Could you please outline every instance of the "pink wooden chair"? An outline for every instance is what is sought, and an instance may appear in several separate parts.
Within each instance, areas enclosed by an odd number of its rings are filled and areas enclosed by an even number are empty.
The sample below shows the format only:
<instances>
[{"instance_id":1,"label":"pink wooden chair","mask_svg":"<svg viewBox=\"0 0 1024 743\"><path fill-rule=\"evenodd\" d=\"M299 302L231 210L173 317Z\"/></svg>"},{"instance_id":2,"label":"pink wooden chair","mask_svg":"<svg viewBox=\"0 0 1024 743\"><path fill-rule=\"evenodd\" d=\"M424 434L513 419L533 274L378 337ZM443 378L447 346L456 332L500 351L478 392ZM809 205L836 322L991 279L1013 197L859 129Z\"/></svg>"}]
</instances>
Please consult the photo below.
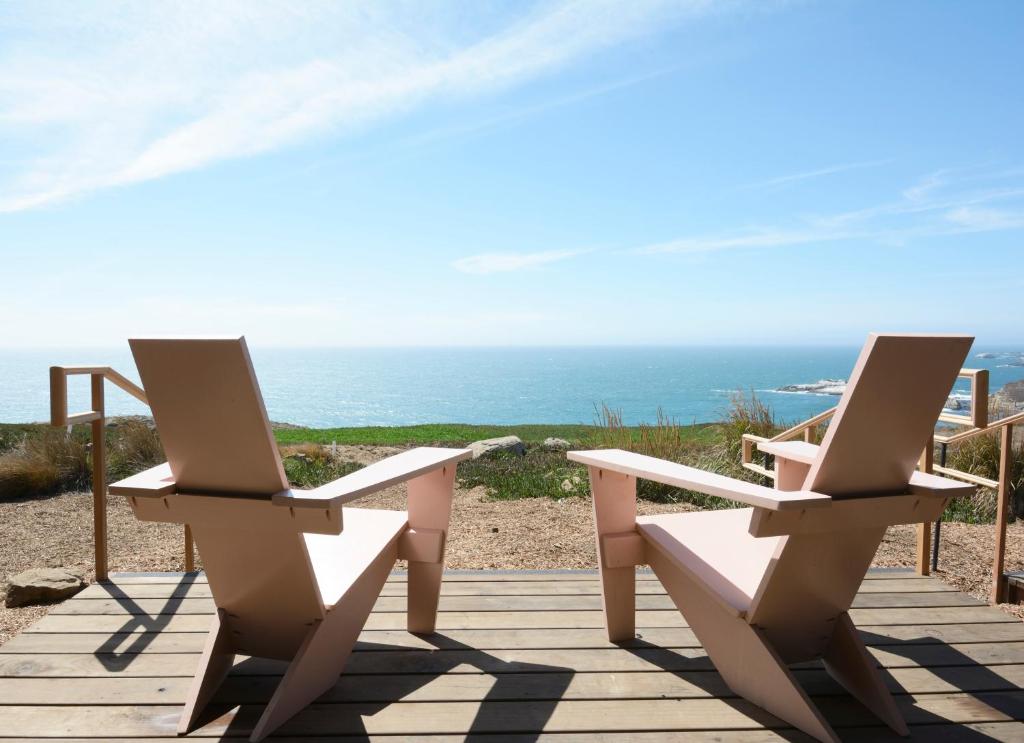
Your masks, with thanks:
<instances>
[{"instance_id":1,"label":"pink wooden chair","mask_svg":"<svg viewBox=\"0 0 1024 743\"><path fill-rule=\"evenodd\" d=\"M110 493L127 496L138 520L190 524L217 609L179 725L179 733L187 732L231 668L236 653L291 661L250 738L259 741L334 685L397 558L408 559L408 631L427 634L434 631L456 464L471 454L464 449L418 448L399 454L310 491L289 489L244 338L231 339L131 340L130 345L169 461L109 487ZM393 484L408 481L408 512L350 508L343 505Z\"/></svg>"},{"instance_id":2,"label":"pink wooden chair","mask_svg":"<svg viewBox=\"0 0 1024 743\"><path fill-rule=\"evenodd\" d=\"M622 450L569 452L569 459L588 465L593 495L605 618L610 641L623 641L635 637L635 565L648 563L732 690L817 739L836 742L838 736L790 672L789 664L822 659L829 674L895 731L906 736L909 731L847 612L889 525L932 521L941 513L948 499L971 494L973 487L914 470L973 340L969 337L870 335L820 447L800 442L760 445L776 457L776 490ZM644 478L748 504L750 508L636 517L636 478Z\"/></svg>"}]
</instances>

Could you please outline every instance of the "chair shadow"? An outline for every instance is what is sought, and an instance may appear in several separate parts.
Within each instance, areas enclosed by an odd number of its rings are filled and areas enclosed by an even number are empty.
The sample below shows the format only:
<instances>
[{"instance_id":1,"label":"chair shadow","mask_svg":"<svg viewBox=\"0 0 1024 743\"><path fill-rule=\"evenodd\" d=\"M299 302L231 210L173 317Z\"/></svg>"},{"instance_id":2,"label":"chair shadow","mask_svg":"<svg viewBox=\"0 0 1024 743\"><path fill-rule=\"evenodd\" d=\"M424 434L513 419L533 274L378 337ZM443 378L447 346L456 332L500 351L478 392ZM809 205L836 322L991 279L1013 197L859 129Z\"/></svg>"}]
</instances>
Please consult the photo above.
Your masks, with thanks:
<instances>
[{"instance_id":1,"label":"chair shadow","mask_svg":"<svg viewBox=\"0 0 1024 743\"><path fill-rule=\"evenodd\" d=\"M1024 702L1020 698L1000 693L1021 690L987 666L962 652L947 642L926 636L905 640L895 640L891 636L881 635L860 630L860 635L869 649L873 647L898 655L914 663L916 667L923 668L952 687L947 693L957 692L969 695L979 703L991 708L1013 720L1024 720ZM914 711L914 725L948 723L947 719L918 707ZM992 737L963 726L955 739L966 741L992 741ZM896 694L910 694L885 668L880 668L882 674ZM962 689L959 685L965 672L971 676L970 691ZM891 733L892 740L898 739L896 735ZM928 655L927 666L923 662Z\"/></svg>"},{"instance_id":2,"label":"chair shadow","mask_svg":"<svg viewBox=\"0 0 1024 743\"><path fill-rule=\"evenodd\" d=\"M114 582L104 581L95 583L120 605L132 613L122 627L116 630L93 652L98 661L109 671L120 672L128 668L138 655L145 650L169 623L184 600L189 588L196 583L199 572L185 573L158 614L152 615L146 612ZM127 646L122 647L126 640L131 640Z\"/></svg>"},{"instance_id":3,"label":"chair shadow","mask_svg":"<svg viewBox=\"0 0 1024 743\"><path fill-rule=\"evenodd\" d=\"M434 647L419 649L359 641L336 685L283 726L279 734L288 735L288 728L295 723L299 734L311 734L315 728L331 728L329 735L344 735L346 740L370 737L363 720L406 698L460 666L471 665L483 676L493 678L493 683L479 704L468 730L458 732L468 737L498 733L517 735L516 740L536 740L572 681L574 669L550 665L505 661L493 655L466 645L442 633L415 636ZM237 665L195 723L195 731L223 719L227 724L221 735L226 738L251 732L276 686L279 676L256 677L243 674L261 661L249 658ZM398 662L386 663L383 670L370 672L369 664L359 660L360 653L375 651L400 655ZM520 708L512 719L505 702L530 700L529 715L523 715ZM544 683L539 685L521 682L531 674L544 674ZM380 691L374 681L388 675L386 690ZM471 677L477 674L452 674L456 676ZM236 707L238 712L232 717L227 716Z\"/></svg>"},{"instance_id":4,"label":"chair shadow","mask_svg":"<svg viewBox=\"0 0 1024 743\"><path fill-rule=\"evenodd\" d=\"M929 666L928 670L957 689L958 678L966 667L983 679L972 683L972 691L964 692L1015 721L1024 718L1024 703L1018 698L1001 695L997 692L1019 690L1012 683L945 643L928 637L896 641L890 637L861 631L861 637L869 647L877 645L915 662L922 657L922 648L931 648L923 652L934 654L938 645L941 666ZM731 692L707 656L692 658L639 639L618 644L622 649L695 686L758 723L768 727L783 739L803 742L813 740L799 731L781 727L787 725L759 707ZM820 661L792 665L802 684L829 720L839 708L853 709L857 717L865 721L865 725L838 725L837 732L842 738L855 733L868 733L870 740L905 740L887 727L838 683L831 678ZM916 707L910 739L938 740L929 725L949 723L947 719ZM973 742L998 740L982 732L961 725L950 740ZM899 701L899 695L908 693L885 668L880 668L882 674ZM818 675L809 686L807 682L811 675ZM906 705L901 705L901 711L906 711Z\"/></svg>"}]
</instances>

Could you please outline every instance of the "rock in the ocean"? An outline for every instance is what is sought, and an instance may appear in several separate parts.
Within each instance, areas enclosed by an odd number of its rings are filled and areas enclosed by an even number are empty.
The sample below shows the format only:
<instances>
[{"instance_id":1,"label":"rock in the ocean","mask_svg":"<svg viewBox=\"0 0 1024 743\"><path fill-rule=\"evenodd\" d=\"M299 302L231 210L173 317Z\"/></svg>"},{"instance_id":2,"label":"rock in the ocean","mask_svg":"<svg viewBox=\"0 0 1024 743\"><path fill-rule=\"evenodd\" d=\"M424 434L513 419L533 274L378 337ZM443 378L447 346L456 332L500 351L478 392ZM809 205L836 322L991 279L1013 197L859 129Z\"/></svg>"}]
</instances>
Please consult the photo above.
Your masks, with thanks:
<instances>
[{"instance_id":1,"label":"rock in the ocean","mask_svg":"<svg viewBox=\"0 0 1024 743\"><path fill-rule=\"evenodd\" d=\"M544 440L542 445L544 449L554 451L568 451L572 446L570 442L564 439L555 437L549 437Z\"/></svg>"},{"instance_id":2,"label":"rock in the ocean","mask_svg":"<svg viewBox=\"0 0 1024 743\"><path fill-rule=\"evenodd\" d=\"M839 396L844 394L846 386L846 380L836 379L824 379L814 383L784 385L776 390L782 392Z\"/></svg>"},{"instance_id":3,"label":"rock in the ocean","mask_svg":"<svg viewBox=\"0 0 1024 743\"><path fill-rule=\"evenodd\" d=\"M496 438L482 440L470 443L468 447L472 452L472 458L476 459L482 456L502 452L507 452L522 456L526 454L526 447L520 438L516 436L505 436Z\"/></svg>"},{"instance_id":4,"label":"rock in the ocean","mask_svg":"<svg viewBox=\"0 0 1024 743\"><path fill-rule=\"evenodd\" d=\"M14 575L9 579L5 603L8 608L24 606L30 604L45 603L62 600L74 595L86 587L86 583L81 577L62 568L33 568Z\"/></svg>"}]
</instances>

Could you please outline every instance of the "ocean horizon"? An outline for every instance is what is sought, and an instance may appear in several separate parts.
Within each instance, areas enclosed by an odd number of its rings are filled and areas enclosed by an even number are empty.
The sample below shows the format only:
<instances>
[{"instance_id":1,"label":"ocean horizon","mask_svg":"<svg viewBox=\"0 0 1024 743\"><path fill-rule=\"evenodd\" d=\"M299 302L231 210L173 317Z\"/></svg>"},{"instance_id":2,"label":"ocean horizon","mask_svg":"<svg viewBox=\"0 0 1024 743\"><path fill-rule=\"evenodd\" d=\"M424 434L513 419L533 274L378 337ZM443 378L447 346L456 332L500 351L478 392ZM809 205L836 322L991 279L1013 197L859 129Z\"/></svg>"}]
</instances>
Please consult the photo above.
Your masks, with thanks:
<instances>
[{"instance_id":1,"label":"ocean horizon","mask_svg":"<svg viewBox=\"0 0 1024 743\"><path fill-rule=\"evenodd\" d=\"M593 423L600 405L621 411L626 424L654 421L659 410L682 424L718 421L727 413L732 394L754 392L784 422L800 421L834 405L839 397L816 389L841 390L841 384L819 382L846 380L860 347L680 346L406 348L276 348L256 346L250 349L271 420L310 427L395 426L429 423L510 424L545 423ZM128 346L122 348L0 349L0 423L44 422L49 416L48 366L54 365L108 365L138 382ZM1024 377L1024 357L1018 347L976 347L965 364L970 368L989 368L992 391ZM112 385L106 385L107 416L146 414L149 409ZM83 376L69 379L69 411L89 409L88 378ZM956 386L961 395L969 388L963 379Z\"/></svg>"}]
</instances>

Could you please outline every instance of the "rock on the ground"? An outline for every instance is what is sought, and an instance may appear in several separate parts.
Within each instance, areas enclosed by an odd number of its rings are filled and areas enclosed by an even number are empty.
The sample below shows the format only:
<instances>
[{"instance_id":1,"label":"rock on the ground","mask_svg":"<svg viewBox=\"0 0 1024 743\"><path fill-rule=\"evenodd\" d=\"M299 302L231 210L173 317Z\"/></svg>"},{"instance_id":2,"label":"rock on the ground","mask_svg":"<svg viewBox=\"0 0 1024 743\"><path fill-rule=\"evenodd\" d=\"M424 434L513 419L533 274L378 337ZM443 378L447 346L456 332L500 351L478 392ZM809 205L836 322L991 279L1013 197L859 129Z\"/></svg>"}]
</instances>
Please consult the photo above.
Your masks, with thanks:
<instances>
[{"instance_id":1,"label":"rock on the ground","mask_svg":"<svg viewBox=\"0 0 1024 743\"><path fill-rule=\"evenodd\" d=\"M76 594L86 586L86 582L79 576L62 568L33 568L14 575L9 578L5 604L8 608L24 606L29 604L44 603L62 600Z\"/></svg>"},{"instance_id":2,"label":"rock on the ground","mask_svg":"<svg viewBox=\"0 0 1024 743\"><path fill-rule=\"evenodd\" d=\"M520 438L516 436L505 436L496 438L481 440L471 443L467 446L472 452L472 458L476 459L483 456L499 452L509 452L521 456L526 454L526 447Z\"/></svg>"},{"instance_id":3,"label":"rock on the ground","mask_svg":"<svg viewBox=\"0 0 1024 743\"><path fill-rule=\"evenodd\" d=\"M557 451L568 451L572 446L570 442L564 439L555 437L548 437L543 442L543 448L548 450Z\"/></svg>"}]
</instances>

